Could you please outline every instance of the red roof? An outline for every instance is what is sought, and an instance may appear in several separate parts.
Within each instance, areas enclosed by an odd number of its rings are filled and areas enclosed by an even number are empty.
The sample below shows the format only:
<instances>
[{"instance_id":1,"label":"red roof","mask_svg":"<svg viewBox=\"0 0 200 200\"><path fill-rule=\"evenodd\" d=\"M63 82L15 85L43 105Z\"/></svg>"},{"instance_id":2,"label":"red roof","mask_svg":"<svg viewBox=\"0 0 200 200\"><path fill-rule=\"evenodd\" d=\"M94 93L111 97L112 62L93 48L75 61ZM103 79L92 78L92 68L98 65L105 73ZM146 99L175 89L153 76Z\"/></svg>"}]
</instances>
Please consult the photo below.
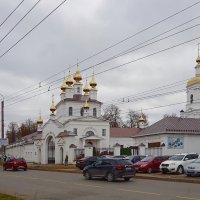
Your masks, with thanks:
<instances>
[{"instance_id":1,"label":"red roof","mask_svg":"<svg viewBox=\"0 0 200 200\"><path fill-rule=\"evenodd\" d=\"M143 129L138 128L110 128L110 137L123 137L128 138L136 135Z\"/></svg>"}]
</instances>

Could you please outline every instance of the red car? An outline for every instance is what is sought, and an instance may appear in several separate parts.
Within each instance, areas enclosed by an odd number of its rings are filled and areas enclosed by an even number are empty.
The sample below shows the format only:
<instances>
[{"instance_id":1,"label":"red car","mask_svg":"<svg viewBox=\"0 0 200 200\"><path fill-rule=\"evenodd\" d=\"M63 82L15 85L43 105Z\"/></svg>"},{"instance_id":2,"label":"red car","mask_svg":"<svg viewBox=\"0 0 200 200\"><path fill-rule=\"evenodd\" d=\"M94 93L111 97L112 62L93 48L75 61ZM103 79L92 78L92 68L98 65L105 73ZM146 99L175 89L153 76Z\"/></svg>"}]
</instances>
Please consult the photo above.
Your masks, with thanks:
<instances>
[{"instance_id":1,"label":"red car","mask_svg":"<svg viewBox=\"0 0 200 200\"><path fill-rule=\"evenodd\" d=\"M148 172L146 173L158 172L159 170L159 168L160 164L169 158L169 156L148 156L146 157L140 161L136 163L133 165L135 168L136 172Z\"/></svg>"},{"instance_id":2,"label":"red car","mask_svg":"<svg viewBox=\"0 0 200 200\"><path fill-rule=\"evenodd\" d=\"M24 158L7 158L7 159L3 164L3 170L11 169L11 170L15 171L19 169L23 169L25 172L27 169L27 163Z\"/></svg>"}]
</instances>

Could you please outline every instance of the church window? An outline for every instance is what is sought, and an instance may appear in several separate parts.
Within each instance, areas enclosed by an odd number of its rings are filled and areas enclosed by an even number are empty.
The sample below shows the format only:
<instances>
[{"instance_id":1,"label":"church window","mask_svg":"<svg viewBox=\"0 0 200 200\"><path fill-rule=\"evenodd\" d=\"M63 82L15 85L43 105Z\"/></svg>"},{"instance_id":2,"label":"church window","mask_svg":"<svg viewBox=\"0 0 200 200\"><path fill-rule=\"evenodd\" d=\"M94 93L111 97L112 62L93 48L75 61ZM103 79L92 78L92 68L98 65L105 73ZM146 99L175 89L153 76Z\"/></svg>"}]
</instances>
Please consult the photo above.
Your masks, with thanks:
<instances>
[{"instance_id":1,"label":"church window","mask_svg":"<svg viewBox=\"0 0 200 200\"><path fill-rule=\"evenodd\" d=\"M77 93L80 93L80 87L77 87Z\"/></svg>"},{"instance_id":2,"label":"church window","mask_svg":"<svg viewBox=\"0 0 200 200\"><path fill-rule=\"evenodd\" d=\"M193 94L191 94L190 97L190 102L192 105L193 101Z\"/></svg>"},{"instance_id":3,"label":"church window","mask_svg":"<svg viewBox=\"0 0 200 200\"><path fill-rule=\"evenodd\" d=\"M102 136L106 136L106 129L102 129Z\"/></svg>"},{"instance_id":4,"label":"church window","mask_svg":"<svg viewBox=\"0 0 200 200\"><path fill-rule=\"evenodd\" d=\"M69 116L72 116L73 115L73 111L72 107L69 107Z\"/></svg>"},{"instance_id":5,"label":"church window","mask_svg":"<svg viewBox=\"0 0 200 200\"><path fill-rule=\"evenodd\" d=\"M93 117L96 117L97 116L97 112L96 108L93 108Z\"/></svg>"},{"instance_id":6,"label":"church window","mask_svg":"<svg viewBox=\"0 0 200 200\"><path fill-rule=\"evenodd\" d=\"M77 128L74 128L73 131L74 134L77 135Z\"/></svg>"},{"instance_id":7,"label":"church window","mask_svg":"<svg viewBox=\"0 0 200 200\"><path fill-rule=\"evenodd\" d=\"M80 111L80 115L83 116L84 114L84 108L82 107Z\"/></svg>"},{"instance_id":8,"label":"church window","mask_svg":"<svg viewBox=\"0 0 200 200\"><path fill-rule=\"evenodd\" d=\"M86 136L94 136L94 132L92 131L87 131L86 134Z\"/></svg>"}]
</instances>

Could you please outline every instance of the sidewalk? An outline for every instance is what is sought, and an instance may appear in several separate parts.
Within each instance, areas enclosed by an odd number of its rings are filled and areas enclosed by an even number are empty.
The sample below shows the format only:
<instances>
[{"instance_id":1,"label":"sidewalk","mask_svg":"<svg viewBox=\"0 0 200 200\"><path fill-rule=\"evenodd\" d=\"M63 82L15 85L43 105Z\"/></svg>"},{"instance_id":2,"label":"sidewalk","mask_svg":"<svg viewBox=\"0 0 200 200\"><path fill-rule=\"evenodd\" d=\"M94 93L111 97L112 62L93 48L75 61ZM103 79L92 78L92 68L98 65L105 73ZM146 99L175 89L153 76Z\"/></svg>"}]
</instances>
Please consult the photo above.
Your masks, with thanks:
<instances>
[{"instance_id":1,"label":"sidewalk","mask_svg":"<svg viewBox=\"0 0 200 200\"><path fill-rule=\"evenodd\" d=\"M156 173L149 174L143 173L136 173L136 174L135 178L142 179L156 180L167 181L178 182L182 182L191 183L200 184L200 177L188 177L185 175L168 174ZM49 165L29 164L28 167L28 169L33 170L54 171L59 172L74 173L78 173L82 174L82 171L79 169L74 165L70 165L64 166L66 165Z\"/></svg>"}]
</instances>

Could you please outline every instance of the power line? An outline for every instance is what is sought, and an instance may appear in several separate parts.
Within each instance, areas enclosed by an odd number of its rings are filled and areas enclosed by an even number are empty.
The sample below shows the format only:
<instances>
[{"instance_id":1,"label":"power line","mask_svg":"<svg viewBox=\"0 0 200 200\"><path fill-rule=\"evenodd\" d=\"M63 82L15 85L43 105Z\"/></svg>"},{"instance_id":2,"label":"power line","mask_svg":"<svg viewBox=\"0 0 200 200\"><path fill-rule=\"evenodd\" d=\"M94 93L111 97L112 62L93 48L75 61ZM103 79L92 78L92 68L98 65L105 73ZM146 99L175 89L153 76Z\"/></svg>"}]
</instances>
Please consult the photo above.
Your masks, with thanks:
<instances>
[{"instance_id":1,"label":"power line","mask_svg":"<svg viewBox=\"0 0 200 200\"><path fill-rule=\"evenodd\" d=\"M86 68L80 71L82 72L87 70L91 68L99 65L109 61L117 58L122 56L126 54L137 50L153 44L160 41L175 35L196 27L200 25L200 24L197 24L193 26L189 27L177 32L162 38L160 38L160 39L147 44L135 49L132 48L136 47L140 46L140 45L152 40L153 39L160 36L181 26L186 24L186 23L190 22L195 19L199 18L200 16L198 16L184 23L173 28L158 35L135 46L130 48L130 49L124 51L119 54L118 54L107 59L92 66ZM39 88L36 88L18 95L11 98L8 99L10 100L15 99L17 97L31 92L38 89ZM49 83L46 83L46 84L42 86L50 85L58 81L58 80L62 80L60 79L62 78L58 79ZM133 49L130 51L128 50Z\"/></svg>"},{"instance_id":2,"label":"power line","mask_svg":"<svg viewBox=\"0 0 200 200\"><path fill-rule=\"evenodd\" d=\"M15 43L10 47L2 54L0 55L0 59L5 55L19 43L27 36L35 29L43 22L52 14L61 6L68 0L65 0L63 1L55 8L45 17L31 29L23 36Z\"/></svg>"},{"instance_id":3,"label":"power line","mask_svg":"<svg viewBox=\"0 0 200 200\"><path fill-rule=\"evenodd\" d=\"M15 29L23 20L37 5L41 0L38 0L31 8L17 23L10 29L7 33L0 41L0 43Z\"/></svg>"},{"instance_id":4,"label":"power line","mask_svg":"<svg viewBox=\"0 0 200 200\"><path fill-rule=\"evenodd\" d=\"M0 28L10 17L20 6L24 1L25 0L22 0L15 8L3 21L0 25Z\"/></svg>"},{"instance_id":5,"label":"power line","mask_svg":"<svg viewBox=\"0 0 200 200\"><path fill-rule=\"evenodd\" d=\"M155 55L159 54L166 51L180 46L188 43L198 39L200 38L200 36L195 38L194 38L190 40L177 44L167 48L161 50L147 55L131 61L115 66L105 70L95 74L98 75L104 73L108 71L110 71L114 69L119 68L126 65L139 61L152 56ZM36 95L32 97L38 96L41 94L37 95L39 94ZM25 99L30 99L31 97L27 98ZM13 104L9 104L11 105L15 104L14 102ZM45 91L44 93L46 93ZM21 102L20 100L19 102Z\"/></svg>"},{"instance_id":6,"label":"power line","mask_svg":"<svg viewBox=\"0 0 200 200\"><path fill-rule=\"evenodd\" d=\"M197 1L197 2L177 12L157 22L137 32L130 36L129 36L122 40L109 46L102 50L82 60L77 64L80 64L100 54L120 44L134 37L135 36L140 34L141 33L146 31L163 22L166 21L171 18L191 8L199 4L200 2L200 1ZM64 72L67 70L63 70L59 72L39 82L40 83L41 83L50 79L53 77L54 77L59 74ZM33 86L29 86L29 87L23 89L17 92L20 92L29 88ZM72 65L72 67L76 66L74 65L76 64ZM15 45L13 47L17 45L15 43ZM8 50L9 51L12 49ZM1 59L1 55L0 57ZM6 55L6 52L5 53ZM3 57L3 54L2 55Z\"/></svg>"}]
</instances>

